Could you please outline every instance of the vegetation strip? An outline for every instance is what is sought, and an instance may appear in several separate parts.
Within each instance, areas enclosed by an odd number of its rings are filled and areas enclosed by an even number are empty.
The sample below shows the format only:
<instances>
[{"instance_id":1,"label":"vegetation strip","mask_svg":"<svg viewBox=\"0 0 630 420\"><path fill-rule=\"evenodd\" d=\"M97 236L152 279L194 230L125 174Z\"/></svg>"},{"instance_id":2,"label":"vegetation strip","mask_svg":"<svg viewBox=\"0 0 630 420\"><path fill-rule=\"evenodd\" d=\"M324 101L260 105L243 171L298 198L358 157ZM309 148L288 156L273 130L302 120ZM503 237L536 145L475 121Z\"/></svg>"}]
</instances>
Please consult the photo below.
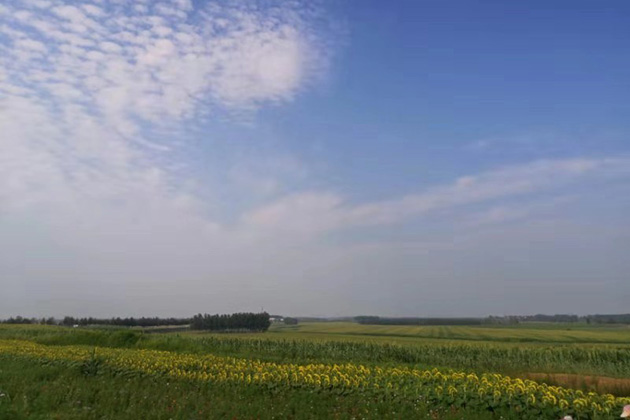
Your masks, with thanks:
<instances>
[{"instance_id":1,"label":"vegetation strip","mask_svg":"<svg viewBox=\"0 0 630 420\"><path fill-rule=\"evenodd\" d=\"M286 332L259 334L145 334L141 331L126 329L109 329L67 328L47 326L23 326L1 325L0 330L0 339L15 339L32 341L46 345L86 345L102 347L121 347L219 355L262 359L266 361L306 364L311 363L346 363L408 365L412 367L444 367L467 371L500 373L520 377L523 372L561 373L624 378L630 377L630 346L589 345L519 345L497 342L473 342L429 341L421 339L414 341L398 342L389 338L392 343L370 337L342 337L332 334L314 339L310 334ZM599 388L595 392L627 396L629 392L623 387L618 388L610 387L604 390ZM556 382L552 384L575 388L574 384Z\"/></svg>"},{"instance_id":2,"label":"vegetation strip","mask_svg":"<svg viewBox=\"0 0 630 420\"><path fill-rule=\"evenodd\" d=\"M605 418L620 411L623 405L630 403L630 398L620 398L541 384L528 380L515 379L497 374L467 374L462 372L400 368L368 367L356 364L282 364L239 358L186 354L152 350L139 350L74 346L46 346L27 341L15 340L0 340L0 355L33 359L46 363L55 362L75 364L88 370L102 364L120 374L132 374L136 373L220 384L248 384L275 389L307 388L342 393L359 393L367 395L379 395L394 399L419 399L431 406L450 406L516 413L522 418L547 418L569 414L581 419Z\"/></svg>"}]
</instances>

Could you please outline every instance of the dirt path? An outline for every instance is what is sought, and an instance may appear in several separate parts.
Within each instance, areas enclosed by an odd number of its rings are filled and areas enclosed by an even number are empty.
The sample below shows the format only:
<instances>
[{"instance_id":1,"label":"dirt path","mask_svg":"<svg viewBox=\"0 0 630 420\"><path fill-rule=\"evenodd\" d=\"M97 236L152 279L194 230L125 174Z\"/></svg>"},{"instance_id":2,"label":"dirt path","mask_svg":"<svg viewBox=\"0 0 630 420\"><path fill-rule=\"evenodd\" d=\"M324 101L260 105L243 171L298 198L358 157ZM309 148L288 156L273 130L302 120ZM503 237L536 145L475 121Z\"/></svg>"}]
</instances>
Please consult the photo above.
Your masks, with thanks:
<instances>
[{"instance_id":1,"label":"dirt path","mask_svg":"<svg viewBox=\"0 0 630 420\"><path fill-rule=\"evenodd\" d=\"M572 374L554 373L539 373L527 372L515 376L534 380L552 385L567 387L567 388L580 389L602 393L609 393L618 396L630 396L630 378L618 378L598 376L592 376Z\"/></svg>"}]
</instances>

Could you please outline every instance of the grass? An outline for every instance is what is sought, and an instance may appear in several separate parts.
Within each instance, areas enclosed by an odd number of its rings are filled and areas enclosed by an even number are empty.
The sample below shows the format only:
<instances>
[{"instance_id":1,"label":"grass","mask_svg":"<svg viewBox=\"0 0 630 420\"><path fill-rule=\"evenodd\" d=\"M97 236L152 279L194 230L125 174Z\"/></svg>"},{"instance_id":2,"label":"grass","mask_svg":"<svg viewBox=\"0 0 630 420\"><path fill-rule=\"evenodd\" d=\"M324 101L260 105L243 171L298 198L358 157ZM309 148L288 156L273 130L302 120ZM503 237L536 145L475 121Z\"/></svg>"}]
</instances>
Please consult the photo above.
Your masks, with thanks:
<instances>
[{"instance_id":1,"label":"grass","mask_svg":"<svg viewBox=\"0 0 630 420\"><path fill-rule=\"evenodd\" d=\"M485 342L498 343L559 344L604 344L630 346L630 326L622 325L591 326L584 324L551 324L535 323L511 326L410 326L364 325L348 322L312 322L293 326L273 325L267 333L237 334L241 338L298 339L303 340L393 342L402 344L425 343L431 341ZM63 327L32 325L0 325L0 335L8 336L13 334L22 338L34 338L44 336L76 335L80 332L99 333L106 331L159 331L152 334L171 333L168 328L128 329L120 327L100 327L87 329L83 328L75 329ZM174 333L195 337L212 335L224 336L227 334L213 334L181 331L181 327L176 327ZM89 339L95 339L95 334Z\"/></svg>"},{"instance_id":2,"label":"grass","mask_svg":"<svg viewBox=\"0 0 630 420\"><path fill-rule=\"evenodd\" d=\"M512 326L404 326L382 325L363 325L347 322L335 322L325 323L307 323L294 326L275 326L269 331L287 338L294 337L338 336L343 338L358 337L375 337L413 339L428 339L470 341L481 341L518 343L607 344L630 344L630 328L626 326L589 326L585 324L527 324Z\"/></svg>"},{"instance_id":3,"label":"grass","mask_svg":"<svg viewBox=\"0 0 630 420\"><path fill-rule=\"evenodd\" d=\"M0 338L28 340L47 345L85 345L103 347L140 348L202 354L206 353L279 362L310 363L329 363L350 362L371 365L451 368L480 372L495 372L573 388L625 396L630 395L630 329L626 326L594 326L567 324L533 324L513 326L377 326L339 322L306 323L295 326L274 325L269 332L262 334L217 334L194 332L146 332L140 329L112 328L73 328L29 325L23 326L0 325ZM114 377L101 378L97 381L62 369L21 366L17 368L0 363L0 389L13 388L11 395L24 395L12 401L8 410L5 402L0 401L0 418L51 418L46 412L75 413L61 418L222 418L233 413L233 418L316 418L309 415L325 418L395 418L386 402L371 401L366 412L354 413L352 407L363 407L356 397L343 397L294 391L271 396L254 389L201 388L189 384L167 385L145 378L126 379ZM77 406L55 391L57 387L70 395L81 394L75 401L92 401L90 395L99 396L90 410ZM205 407L205 401L210 401L214 411L203 411L204 417L195 417L189 406ZM123 397L112 394L114 389L127 390L120 409L108 408L107 401L111 404ZM405 405L405 417L429 418L415 412L419 408ZM28 374L44 376L39 386L29 385ZM179 401L183 407L166 410L162 401ZM246 408L250 401L254 407L266 407L259 416ZM238 398L247 394L246 404ZM447 413L440 413L438 418L446 418ZM171 417L161 417L164 410ZM140 415L143 409L151 415ZM18 377L22 369L26 373Z\"/></svg>"},{"instance_id":4,"label":"grass","mask_svg":"<svg viewBox=\"0 0 630 420\"><path fill-rule=\"evenodd\" d=\"M146 334L139 330L123 329L97 329L42 326L0 326L0 337L31 340L41 344L58 345L90 345L106 347L144 348L193 353L209 353L256 358L269 361L288 361L300 363L319 362L355 362L379 364L404 364L419 367L446 367L484 372L496 372L517 376L533 372L574 374L625 378L630 377L630 345L593 342L576 343L510 342L499 340L470 340L446 338L441 339L376 335L345 334L354 327L345 323L302 324L296 328L275 327L269 333L259 334L158 333ZM564 329L538 328L500 328L493 329L507 336L515 335L514 330L536 334L541 330L545 332L564 331ZM627 337L630 332L622 328L611 331L596 329L581 331L595 335L605 331ZM385 332L380 326L356 326L357 331L363 330ZM474 336L478 327L457 327L456 332L463 330ZM416 330L435 327L405 327ZM436 327L452 330L456 327Z\"/></svg>"},{"instance_id":5,"label":"grass","mask_svg":"<svg viewBox=\"0 0 630 420\"><path fill-rule=\"evenodd\" d=\"M349 395L342 396L331 393L296 390L281 392L270 392L266 389L243 386L213 386L148 377L124 377L101 372L90 374L62 366L34 364L16 359L0 358L0 399L0 417L4 420L33 419L258 419L348 419L356 418L381 419L413 418L418 419L495 419L490 413L481 413L445 410L432 412L417 402L399 402L393 406L389 401Z\"/></svg>"}]
</instances>

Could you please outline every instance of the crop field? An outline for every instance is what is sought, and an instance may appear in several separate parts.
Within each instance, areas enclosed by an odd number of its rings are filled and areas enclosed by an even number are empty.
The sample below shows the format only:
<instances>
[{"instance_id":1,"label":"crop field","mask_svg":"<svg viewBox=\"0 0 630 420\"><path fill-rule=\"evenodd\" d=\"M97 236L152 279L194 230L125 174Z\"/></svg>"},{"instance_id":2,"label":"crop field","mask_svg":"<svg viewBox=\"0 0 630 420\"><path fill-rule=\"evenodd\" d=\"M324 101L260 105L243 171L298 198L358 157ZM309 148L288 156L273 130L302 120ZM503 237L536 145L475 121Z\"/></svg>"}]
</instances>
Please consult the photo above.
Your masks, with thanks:
<instances>
[{"instance_id":1,"label":"crop field","mask_svg":"<svg viewBox=\"0 0 630 420\"><path fill-rule=\"evenodd\" d=\"M595 327L560 325L433 327L370 326L349 323L325 322L273 327L266 333L249 334L169 333L150 333L140 329L108 328L71 328L48 326L0 326L0 419L43 418L311 418L554 419L570 414L576 419L617 419L624 404L630 404L630 330L624 327Z\"/></svg>"},{"instance_id":2,"label":"crop field","mask_svg":"<svg viewBox=\"0 0 630 420\"><path fill-rule=\"evenodd\" d=\"M536 324L513 326L407 326L385 325L364 325L348 322L320 322L310 323L294 326L279 326L271 330L284 336L316 336L321 333L328 338L332 335L345 337L350 336L400 338L416 338L431 339L506 342L537 343L591 343L630 344L630 326L596 327L590 327L583 325L560 324L556 325Z\"/></svg>"}]
</instances>

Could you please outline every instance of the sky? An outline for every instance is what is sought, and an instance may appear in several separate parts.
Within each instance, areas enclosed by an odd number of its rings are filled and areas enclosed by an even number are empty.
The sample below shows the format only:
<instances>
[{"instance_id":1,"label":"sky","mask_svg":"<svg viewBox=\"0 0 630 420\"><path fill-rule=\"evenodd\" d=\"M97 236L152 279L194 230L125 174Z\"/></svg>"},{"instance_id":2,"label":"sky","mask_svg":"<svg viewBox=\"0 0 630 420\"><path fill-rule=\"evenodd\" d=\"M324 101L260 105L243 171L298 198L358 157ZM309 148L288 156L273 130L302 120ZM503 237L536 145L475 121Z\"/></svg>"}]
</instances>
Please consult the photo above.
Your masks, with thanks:
<instances>
[{"instance_id":1,"label":"sky","mask_svg":"<svg viewBox=\"0 0 630 420\"><path fill-rule=\"evenodd\" d=\"M630 313L630 179L630 3L626 1L505 1L247 0L10 0L0 3L0 316L173 316L260 310L293 316L475 316L548 313Z\"/></svg>"}]
</instances>

